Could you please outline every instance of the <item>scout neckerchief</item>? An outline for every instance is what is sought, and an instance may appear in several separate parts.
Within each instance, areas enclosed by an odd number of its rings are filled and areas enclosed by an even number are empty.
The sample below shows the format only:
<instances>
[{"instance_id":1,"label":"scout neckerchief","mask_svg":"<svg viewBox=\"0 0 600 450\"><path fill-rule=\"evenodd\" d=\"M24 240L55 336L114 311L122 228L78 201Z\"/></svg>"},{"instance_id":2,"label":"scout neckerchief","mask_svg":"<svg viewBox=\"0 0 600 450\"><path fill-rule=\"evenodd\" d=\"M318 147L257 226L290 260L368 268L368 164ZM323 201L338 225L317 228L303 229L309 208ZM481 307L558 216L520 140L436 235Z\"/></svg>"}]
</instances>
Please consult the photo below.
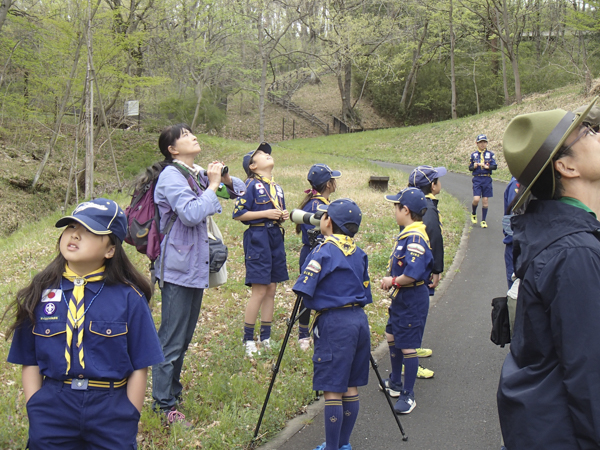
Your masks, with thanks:
<instances>
[{"instance_id":1,"label":"scout neckerchief","mask_svg":"<svg viewBox=\"0 0 600 450\"><path fill-rule=\"evenodd\" d=\"M322 201L325 205L329 205L330 204L330 200L319 194L315 194L317 195L313 195L312 200L317 200Z\"/></svg>"},{"instance_id":2,"label":"scout neckerchief","mask_svg":"<svg viewBox=\"0 0 600 450\"><path fill-rule=\"evenodd\" d=\"M65 356L67 363L67 368L66 373L67 375L71 367L71 349L73 341L73 334L77 332L77 338L76 345L79 350L78 352L79 362L82 368L85 368L84 359L84 353L82 340L83 336L85 315L86 311L84 302L85 285L89 282L100 281L104 279L104 273L105 267L103 266L93 272L81 277L73 272L66 264L63 277L74 283L73 289L68 304L68 308L66 332L66 339ZM88 305L88 309L102 290L101 288Z\"/></svg>"},{"instance_id":3,"label":"scout neckerchief","mask_svg":"<svg viewBox=\"0 0 600 450\"><path fill-rule=\"evenodd\" d=\"M416 221L409 225L404 228L396 239L396 242L393 248L388 261L387 272L387 276L391 276L391 272L393 256L396 249L396 244L400 240L404 239L412 235L416 235L422 238L427 244L430 249L430 244L428 236L426 232L425 226L422 221Z\"/></svg>"},{"instance_id":4,"label":"scout neckerchief","mask_svg":"<svg viewBox=\"0 0 600 450\"><path fill-rule=\"evenodd\" d=\"M277 195L276 184L274 178L270 179L255 173L255 177L260 181L267 184L269 187L267 194L272 203L278 211L284 211L279 200L279 196Z\"/></svg>"},{"instance_id":5,"label":"scout neckerchief","mask_svg":"<svg viewBox=\"0 0 600 450\"><path fill-rule=\"evenodd\" d=\"M343 252L344 256L348 256L352 254L356 251L356 245L353 239L347 235L339 234L333 234L325 238L324 243L330 242L340 249Z\"/></svg>"},{"instance_id":6,"label":"scout neckerchief","mask_svg":"<svg viewBox=\"0 0 600 450\"><path fill-rule=\"evenodd\" d=\"M442 217L441 215L438 208L438 217L440 229L440 231L444 232L443 231ZM432 200L436 200L436 198L434 194L430 193L424 196Z\"/></svg>"}]
</instances>

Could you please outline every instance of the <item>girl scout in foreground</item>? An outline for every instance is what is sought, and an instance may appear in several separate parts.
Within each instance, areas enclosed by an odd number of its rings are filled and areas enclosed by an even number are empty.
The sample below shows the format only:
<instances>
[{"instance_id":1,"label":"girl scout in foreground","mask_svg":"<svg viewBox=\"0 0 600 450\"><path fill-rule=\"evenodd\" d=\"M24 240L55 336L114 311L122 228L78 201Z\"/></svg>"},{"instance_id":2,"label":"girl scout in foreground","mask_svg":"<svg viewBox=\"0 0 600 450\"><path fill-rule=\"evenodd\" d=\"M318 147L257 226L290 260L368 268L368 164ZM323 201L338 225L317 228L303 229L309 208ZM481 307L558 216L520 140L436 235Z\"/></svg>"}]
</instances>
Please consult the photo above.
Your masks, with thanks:
<instances>
[{"instance_id":1,"label":"girl scout in foreground","mask_svg":"<svg viewBox=\"0 0 600 450\"><path fill-rule=\"evenodd\" d=\"M316 311L314 322L313 390L324 390L325 404L324 414L326 441L314 450L332 449L351 450L349 440L359 412L358 386L365 386L368 382L370 351L370 334L368 320L363 308L372 301L368 271L368 257L355 243L353 239L361 224L361 210L351 199L338 199L327 205L320 205L317 210L325 212L320 221L320 228L325 240L308 255L301 274L292 289L302 297L305 305Z\"/></svg>"},{"instance_id":2,"label":"girl scout in foreground","mask_svg":"<svg viewBox=\"0 0 600 450\"><path fill-rule=\"evenodd\" d=\"M246 271L245 285L252 287L251 297L246 308L244 330L244 344L246 356L252 357L258 350L254 340L254 329L259 310L261 315L260 342L265 349L270 349L271 322L273 317L276 283L288 280L288 276L284 243L284 232L281 223L289 219L289 214L285 207L284 193L281 187L274 182L272 175L274 164L269 143L262 142L257 149L246 154L243 159L243 168L248 176L245 194L237 199L232 217L250 227L244 232L243 242Z\"/></svg>"},{"instance_id":3,"label":"girl scout in foreground","mask_svg":"<svg viewBox=\"0 0 600 450\"><path fill-rule=\"evenodd\" d=\"M341 177L342 172L331 170L326 164L315 164L310 169L306 177L312 188L304 192L308 195L306 195L299 208L306 212L315 214L319 205L327 205L330 203L329 196L336 191L337 184L336 179ZM307 308L299 318L299 345L302 350L307 350L310 346L309 325L311 310ZM299 268L302 269L307 256L311 250L311 244L308 231L314 228L314 225L308 224L298 224L295 231L302 234L302 241L303 245L300 253L299 262ZM301 311L305 305L300 305Z\"/></svg>"},{"instance_id":4,"label":"girl scout in foreground","mask_svg":"<svg viewBox=\"0 0 600 450\"><path fill-rule=\"evenodd\" d=\"M408 414L415 408L414 387L419 366L416 349L421 347L422 338L429 307L429 295L428 284L433 265L433 258L422 217L427 207L427 203L424 194L418 188L405 188L396 195L385 196L386 200L395 204L395 216L397 224L404 227L397 240L391 256L388 271L392 275L382 278L381 288L387 290L394 288L391 294L392 303L389 309L389 319L386 328L386 337L389 345L392 371L389 379L384 380L385 386L391 396L400 397L394 408L397 413ZM403 384L401 378L403 362L405 367Z\"/></svg>"},{"instance_id":5,"label":"girl scout in foreground","mask_svg":"<svg viewBox=\"0 0 600 450\"><path fill-rule=\"evenodd\" d=\"M7 362L22 365L22 381L29 423L29 449L58 450L89 448L135 449L138 424L146 390L147 367L162 361L163 356L148 303L151 293L151 285L131 264L122 247L127 225L124 213L114 201L101 198L78 205L71 216L64 217L56 223L56 227L66 227L59 239L59 254L44 270L36 275L29 286L20 290L12 306L16 308L15 321L8 331L7 337L14 333Z\"/></svg>"}]
</instances>

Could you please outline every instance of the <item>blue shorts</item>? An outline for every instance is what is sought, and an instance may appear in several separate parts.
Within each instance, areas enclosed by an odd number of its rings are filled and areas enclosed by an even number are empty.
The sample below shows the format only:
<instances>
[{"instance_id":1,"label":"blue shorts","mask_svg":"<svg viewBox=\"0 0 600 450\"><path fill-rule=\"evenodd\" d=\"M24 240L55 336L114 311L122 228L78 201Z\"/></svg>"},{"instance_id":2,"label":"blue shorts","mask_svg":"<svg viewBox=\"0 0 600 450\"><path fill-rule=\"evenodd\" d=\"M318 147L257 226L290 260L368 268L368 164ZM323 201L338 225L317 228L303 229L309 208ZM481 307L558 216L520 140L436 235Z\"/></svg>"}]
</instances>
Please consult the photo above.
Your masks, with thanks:
<instances>
[{"instance_id":1,"label":"blue shorts","mask_svg":"<svg viewBox=\"0 0 600 450\"><path fill-rule=\"evenodd\" d=\"M395 348L406 349L421 348L422 339L429 309L429 291L427 285L423 285L409 288L401 288L397 297L392 301L392 305L388 308L389 316L388 322L386 326L386 333L394 335Z\"/></svg>"},{"instance_id":2,"label":"blue shorts","mask_svg":"<svg viewBox=\"0 0 600 450\"><path fill-rule=\"evenodd\" d=\"M367 317L362 307L354 306L324 311L319 315L313 331L314 347L313 366L314 370L313 381L313 390L317 390L341 393L345 393L349 387L363 386L368 384L370 353L370 331Z\"/></svg>"},{"instance_id":3,"label":"blue shorts","mask_svg":"<svg viewBox=\"0 0 600 450\"><path fill-rule=\"evenodd\" d=\"M492 178L489 176L474 176L472 181L473 185L473 196L488 197L486 198L493 197L493 189Z\"/></svg>"},{"instance_id":4,"label":"blue shorts","mask_svg":"<svg viewBox=\"0 0 600 450\"><path fill-rule=\"evenodd\" d=\"M245 258L246 273L245 284L250 287L253 284L261 284L266 285L286 281L290 278L288 275L283 233L282 228L270 222L265 224L265 226L251 226L244 232L243 243Z\"/></svg>"},{"instance_id":5,"label":"blue shorts","mask_svg":"<svg viewBox=\"0 0 600 450\"><path fill-rule=\"evenodd\" d=\"M41 388L31 397L26 406L29 420L29 449L34 450L76 450L84 448L92 450L125 449L137 449L136 438L140 414L127 397L127 385L120 388L102 388L83 390L73 390L69 384L65 384L61 381L46 378Z\"/></svg>"}]
</instances>

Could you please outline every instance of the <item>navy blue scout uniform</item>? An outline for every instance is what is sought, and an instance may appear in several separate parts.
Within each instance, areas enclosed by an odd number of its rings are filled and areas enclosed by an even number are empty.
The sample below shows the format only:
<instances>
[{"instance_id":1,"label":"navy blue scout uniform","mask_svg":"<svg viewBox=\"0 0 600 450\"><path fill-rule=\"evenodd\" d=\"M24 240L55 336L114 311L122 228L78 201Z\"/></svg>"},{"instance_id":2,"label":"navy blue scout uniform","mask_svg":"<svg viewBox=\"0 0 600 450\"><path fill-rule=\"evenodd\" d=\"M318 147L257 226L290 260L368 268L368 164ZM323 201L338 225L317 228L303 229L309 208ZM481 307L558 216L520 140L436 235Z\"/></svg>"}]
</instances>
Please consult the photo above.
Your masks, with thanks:
<instances>
[{"instance_id":1,"label":"navy blue scout uniform","mask_svg":"<svg viewBox=\"0 0 600 450\"><path fill-rule=\"evenodd\" d=\"M486 149L481 151L479 149L470 154L470 162L469 169L472 173L473 177L473 196L489 197L493 197L493 189L491 175L493 170L497 170L497 164L494 153ZM482 134L477 137L476 142L487 141L487 136ZM489 164L489 169L485 169L479 165L476 169L474 164Z\"/></svg>"},{"instance_id":2,"label":"navy blue scout uniform","mask_svg":"<svg viewBox=\"0 0 600 450\"><path fill-rule=\"evenodd\" d=\"M393 335L396 348L420 348L429 308L429 291L427 285L433 266L433 255L429 247L429 242L423 222L415 222L404 228L397 238L394 249L391 254L388 269L390 275L395 278L403 274L416 280L409 286L394 287L390 295L392 303L389 309L390 316L385 331Z\"/></svg>"},{"instance_id":3,"label":"navy blue scout uniform","mask_svg":"<svg viewBox=\"0 0 600 450\"><path fill-rule=\"evenodd\" d=\"M326 183L332 178L336 179L342 176L342 172L331 170L327 165L321 164L315 164L310 169L307 178L313 189ZM308 224L301 224L302 242L303 246L300 253L299 262L299 267L301 269L311 249L308 231L314 228L314 225ZM330 201L324 197L319 192L314 191L312 199L306 203L302 209L304 211L312 214L316 213L319 206L322 205L329 205Z\"/></svg>"},{"instance_id":4,"label":"navy blue scout uniform","mask_svg":"<svg viewBox=\"0 0 600 450\"><path fill-rule=\"evenodd\" d=\"M245 284L250 287L253 283L266 285L285 281L289 279L287 269L286 256L284 244L284 230L278 221L262 218L249 221L241 221L249 228L244 232L243 243L245 257L246 273ZM264 211L272 209L278 209L282 211L286 209L283 189L273 181L256 174L252 178L249 167L251 158L257 149L245 155L243 161L243 167L249 177L246 181L246 190L243 196L237 198L232 216L234 218L239 217L249 211ZM266 144L258 149L270 154L272 149Z\"/></svg>"},{"instance_id":5,"label":"navy blue scout uniform","mask_svg":"<svg viewBox=\"0 0 600 450\"><path fill-rule=\"evenodd\" d=\"M429 240L429 244L433 255L433 261L432 274L441 274L444 270L444 246L442 233L443 229L441 218L438 208L439 201L432 192L425 195L427 203L427 209L422 219ZM409 186L421 188L432 184L433 180L440 178L447 173L446 167L418 166L409 176ZM433 296L436 288L430 288L428 293Z\"/></svg>"},{"instance_id":6,"label":"navy blue scout uniform","mask_svg":"<svg viewBox=\"0 0 600 450\"><path fill-rule=\"evenodd\" d=\"M14 364L39 367L40 374L44 376L43 387L32 395L26 405L30 426L30 448L66 450L81 448L81 442L85 440L89 448L136 449L136 437L140 413L127 397L127 378L135 371L162 362L164 358L146 297L130 285L108 285L101 279L103 268L84 281L67 268L59 285L43 291L41 300L34 309L35 325L28 320L15 331L7 361ZM84 286L83 355L76 348L77 335L73 335L69 354L65 353L70 298L76 284ZM86 216L92 216L95 205L107 199L97 199L80 205L71 216L63 218L55 224L61 228L74 219L87 227L100 227L99 222L89 222ZM115 223L107 227L121 240L125 238L126 222L124 216L116 219L125 222L118 231ZM58 430L61 438L55 438Z\"/></svg>"},{"instance_id":7,"label":"navy blue scout uniform","mask_svg":"<svg viewBox=\"0 0 600 450\"><path fill-rule=\"evenodd\" d=\"M515 177L512 177L504 193L504 214L502 222L504 237L503 242L505 245L505 262L507 282L510 290L513 283L512 276L514 271L513 262L513 233L510 222L512 215L509 210L509 207L512 203L518 191L520 185L519 184Z\"/></svg>"},{"instance_id":8,"label":"navy blue scout uniform","mask_svg":"<svg viewBox=\"0 0 600 450\"><path fill-rule=\"evenodd\" d=\"M367 385L370 354L370 334L367 317L363 310L364 306L372 302L368 269L368 257L354 242L349 231L346 236L336 234L326 237L324 242L313 249L307 258L300 275L293 288L296 293L301 295L305 306L316 311L313 334L315 346L313 360L314 369L313 389L334 392L346 392L349 387ZM318 209L327 211L333 221L346 233L344 225L352 222L360 226L360 210L354 202L348 199L338 199L327 206L323 205ZM352 210L352 213L340 213L340 209Z\"/></svg>"}]
</instances>

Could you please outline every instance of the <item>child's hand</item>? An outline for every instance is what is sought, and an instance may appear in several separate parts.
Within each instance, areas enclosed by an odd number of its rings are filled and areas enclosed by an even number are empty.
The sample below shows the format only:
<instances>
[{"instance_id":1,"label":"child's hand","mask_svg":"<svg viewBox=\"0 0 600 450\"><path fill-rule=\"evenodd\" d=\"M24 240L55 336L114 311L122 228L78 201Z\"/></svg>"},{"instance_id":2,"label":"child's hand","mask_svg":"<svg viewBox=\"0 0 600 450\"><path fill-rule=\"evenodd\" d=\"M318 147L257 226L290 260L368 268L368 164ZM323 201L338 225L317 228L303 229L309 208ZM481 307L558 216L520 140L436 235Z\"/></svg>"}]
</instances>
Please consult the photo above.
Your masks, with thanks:
<instances>
[{"instance_id":1,"label":"child's hand","mask_svg":"<svg viewBox=\"0 0 600 450\"><path fill-rule=\"evenodd\" d=\"M289 212L287 210L283 210L282 221L285 221L289 219Z\"/></svg>"},{"instance_id":2,"label":"child's hand","mask_svg":"<svg viewBox=\"0 0 600 450\"><path fill-rule=\"evenodd\" d=\"M388 277L384 277L381 282L381 289L388 290L392 287L393 279L394 278L390 276Z\"/></svg>"},{"instance_id":3,"label":"child's hand","mask_svg":"<svg viewBox=\"0 0 600 450\"><path fill-rule=\"evenodd\" d=\"M264 217L270 220L278 221L282 220L283 214L283 212L278 209L271 209L263 211L264 215Z\"/></svg>"}]
</instances>

